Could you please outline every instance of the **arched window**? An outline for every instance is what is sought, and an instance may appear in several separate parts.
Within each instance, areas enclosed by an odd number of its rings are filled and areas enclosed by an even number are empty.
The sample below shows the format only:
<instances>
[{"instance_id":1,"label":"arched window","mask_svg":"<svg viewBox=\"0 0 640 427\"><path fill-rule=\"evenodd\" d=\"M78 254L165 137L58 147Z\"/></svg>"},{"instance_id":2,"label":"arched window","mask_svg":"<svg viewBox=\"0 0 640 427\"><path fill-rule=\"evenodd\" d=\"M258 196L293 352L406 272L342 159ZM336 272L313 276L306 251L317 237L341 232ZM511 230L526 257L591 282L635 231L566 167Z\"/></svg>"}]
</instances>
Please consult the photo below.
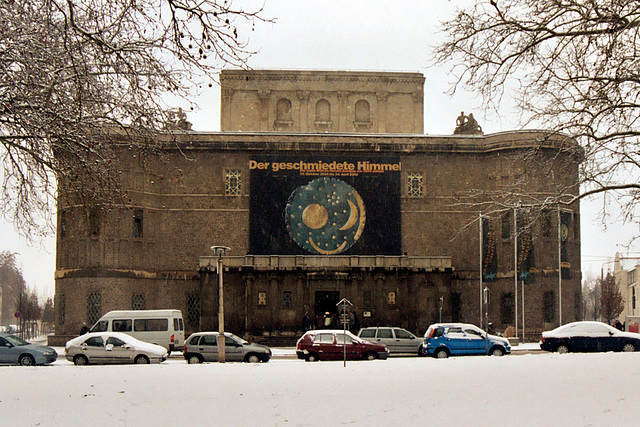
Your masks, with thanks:
<instances>
[{"instance_id":1,"label":"arched window","mask_svg":"<svg viewBox=\"0 0 640 427\"><path fill-rule=\"evenodd\" d=\"M331 106L329 102L325 99L320 99L316 104L316 121L321 122L331 122Z\"/></svg>"},{"instance_id":2,"label":"arched window","mask_svg":"<svg viewBox=\"0 0 640 427\"><path fill-rule=\"evenodd\" d=\"M355 109L355 122L370 122L370 107L369 103L365 100L360 100L356 102Z\"/></svg>"},{"instance_id":3,"label":"arched window","mask_svg":"<svg viewBox=\"0 0 640 427\"><path fill-rule=\"evenodd\" d=\"M355 105L355 115L354 128L357 130L365 130L370 128L372 124L370 120L370 107L369 103L365 100L358 100Z\"/></svg>"},{"instance_id":4,"label":"arched window","mask_svg":"<svg viewBox=\"0 0 640 427\"><path fill-rule=\"evenodd\" d=\"M276 112L276 122L292 122L292 105L290 100L284 98L277 101Z\"/></svg>"}]
</instances>

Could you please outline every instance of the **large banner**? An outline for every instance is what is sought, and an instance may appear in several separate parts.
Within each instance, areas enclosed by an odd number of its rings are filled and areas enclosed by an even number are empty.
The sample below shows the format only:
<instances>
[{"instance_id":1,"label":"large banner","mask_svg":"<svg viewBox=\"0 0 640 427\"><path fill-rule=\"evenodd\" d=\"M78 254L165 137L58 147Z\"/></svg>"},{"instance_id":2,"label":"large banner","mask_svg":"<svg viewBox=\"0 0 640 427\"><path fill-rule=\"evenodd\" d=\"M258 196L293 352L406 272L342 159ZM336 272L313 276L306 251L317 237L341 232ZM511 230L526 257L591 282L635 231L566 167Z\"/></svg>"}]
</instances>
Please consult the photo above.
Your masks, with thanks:
<instances>
[{"instance_id":1,"label":"large banner","mask_svg":"<svg viewBox=\"0 0 640 427\"><path fill-rule=\"evenodd\" d=\"M250 180L250 253L257 255L401 255L401 163L399 157L355 156L314 156L302 155L256 155L249 160Z\"/></svg>"},{"instance_id":2,"label":"large banner","mask_svg":"<svg viewBox=\"0 0 640 427\"><path fill-rule=\"evenodd\" d=\"M497 275L497 269L498 263L496 247L496 239L495 220L486 217L482 217L482 229L483 273L483 281L492 281L496 279Z\"/></svg>"}]
</instances>

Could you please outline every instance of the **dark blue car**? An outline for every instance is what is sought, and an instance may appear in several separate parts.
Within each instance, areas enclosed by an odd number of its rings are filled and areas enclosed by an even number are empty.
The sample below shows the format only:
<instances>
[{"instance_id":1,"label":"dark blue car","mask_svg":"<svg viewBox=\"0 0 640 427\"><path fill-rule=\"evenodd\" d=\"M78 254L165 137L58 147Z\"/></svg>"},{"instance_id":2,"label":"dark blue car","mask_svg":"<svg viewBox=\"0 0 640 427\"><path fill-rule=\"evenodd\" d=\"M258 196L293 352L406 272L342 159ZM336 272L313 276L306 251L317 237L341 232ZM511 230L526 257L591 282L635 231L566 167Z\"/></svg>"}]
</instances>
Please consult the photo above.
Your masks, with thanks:
<instances>
[{"instance_id":1,"label":"dark blue car","mask_svg":"<svg viewBox=\"0 0 640 427\"><path fill-rule=\"evenodd\" d=\"M426 332L422 350L424 354L438 358L446 358L450 356L469 355L490 355L501 356L510 353L511 349L509 342L504 338L488 334L474 325L461 323L449 323L447 324L435 324L430 326Z\"/></svg>"},{"instance_id":2,"label":"dark blue car","mask_svg":"<svg viewBox=\"0 0 640 427\"><path fill-rule=\"evenodd\" d=\"M640 334L636 333L620 331L602 322L586 321L579 321L570 323L559 327L551 331L546 331L542 333L542 339L540 345L541 349L546 351L562 353L575 352L602 352L617 351L632 352L640 349Z\"/></svg>"}]
</instances>

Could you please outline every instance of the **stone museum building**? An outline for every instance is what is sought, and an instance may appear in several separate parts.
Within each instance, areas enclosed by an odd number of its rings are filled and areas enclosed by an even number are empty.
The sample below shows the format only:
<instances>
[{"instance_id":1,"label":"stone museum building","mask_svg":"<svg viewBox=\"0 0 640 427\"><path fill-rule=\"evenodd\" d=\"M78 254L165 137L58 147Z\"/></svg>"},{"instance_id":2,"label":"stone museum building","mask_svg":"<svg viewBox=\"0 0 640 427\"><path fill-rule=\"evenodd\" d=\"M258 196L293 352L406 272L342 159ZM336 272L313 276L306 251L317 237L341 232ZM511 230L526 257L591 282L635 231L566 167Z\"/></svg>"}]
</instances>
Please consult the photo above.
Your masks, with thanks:
<instances>
[{"instance_id":1,"label":"stone museum building","mask_svg":"<svg viewBox=\"0 0 640 427\"><path fill-rule=\"evenodd\" d=\"M497 333L517 324L530 338L544 330L579 318L581 290L579 204L539 206L535 203L559 193L576 194L581 153L576 143L566 136L534 130L484 134L471 114L451 118L451 135L424 134L424 77L421 73L326 71L224 70L221 74L221 132L178 130L161 134L151 150L128 144L124 136L114 136L122 145L117 160L122 197L105 202L59 201L56 282L56 333L60 338L77 333L82 322L92 323L109 310L150 309L182 309L187 332L218 329L219 289L218 262L223 266L224 329L242 335L299 335L305 312L316 322L330 316L334 325L340 325L338 302L346 298L362 325L398 325L421 335L432 322L462 321L485 326L488 319ZM214 254L212 246L229 247L225 254Z\"/></svg>"}]
</instances>

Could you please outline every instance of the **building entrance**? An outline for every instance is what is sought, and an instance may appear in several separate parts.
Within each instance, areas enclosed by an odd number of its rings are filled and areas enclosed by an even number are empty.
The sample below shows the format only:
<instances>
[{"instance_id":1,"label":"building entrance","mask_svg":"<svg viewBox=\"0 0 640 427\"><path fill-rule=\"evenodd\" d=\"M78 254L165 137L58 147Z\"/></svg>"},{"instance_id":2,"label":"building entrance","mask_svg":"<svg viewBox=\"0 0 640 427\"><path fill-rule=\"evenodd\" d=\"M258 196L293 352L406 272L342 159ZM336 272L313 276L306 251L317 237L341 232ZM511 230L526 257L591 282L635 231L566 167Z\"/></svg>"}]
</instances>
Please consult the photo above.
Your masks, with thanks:
<instances>
[{"instance_id":1,"label":"building entrance","mask_svg":"<svg viewBox=\"0 0 640 427\"><path fill-rule=\"evenodd\" d=\"M336 305L340 300L340 291L315 291L315 316L324 316L328 312L332 315L336 315L338 311Z\"/></svg>"}]
</instances>

